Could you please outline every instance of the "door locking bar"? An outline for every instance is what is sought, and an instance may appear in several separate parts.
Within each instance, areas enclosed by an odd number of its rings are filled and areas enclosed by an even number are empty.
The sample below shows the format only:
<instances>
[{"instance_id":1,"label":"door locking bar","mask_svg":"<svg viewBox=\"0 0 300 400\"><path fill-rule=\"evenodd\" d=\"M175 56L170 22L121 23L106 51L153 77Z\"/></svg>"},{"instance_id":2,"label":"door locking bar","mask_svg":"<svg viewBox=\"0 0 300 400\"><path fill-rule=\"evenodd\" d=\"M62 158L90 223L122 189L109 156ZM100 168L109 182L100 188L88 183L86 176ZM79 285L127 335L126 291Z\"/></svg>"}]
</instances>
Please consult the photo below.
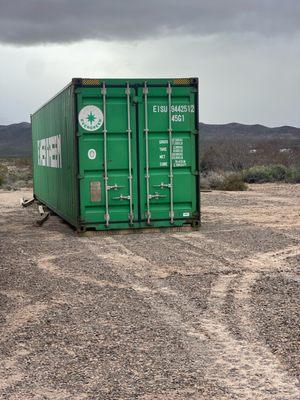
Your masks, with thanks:
<instances>
[{"instance_id":1,"label":"door locking bar","mask_svg":"<svg viewBox=\"0 0 300 400\"><path fill-rule=\"evenodd\" d=\"M145 140L146 172L145 176L146 182L146 192L147 210L146 212L147 224L150 225L151 218L150 205L149 200L151 195L149 194L150 192L150 184L149 163L149 148L148 135L149 131L148 126L148 93L149 91L147 86L147 82L145 80L144 89L143 87L144 101L144 111L145 127L144 131L145 135Z\"/></svg>"},{"instance_id":2,"label":"door locking bar","mask_svg":"<svg viewBox=\"0 0 300 400\"><path fill-rule=\"evenodd\" d=\"M103 151L104 171L105 193L105 216L104 214L105 222L105 226L109 228L109 223L110 217L109 213L108 184L107 160L107 138L106 117L106 88L105 83L104 81L102 87L101 91L103 102Z\"/></svg>"},{"instance_id":3,"label":"door locking bar","mask_svg":"<svg viewBox=\"0 0 300 400\"><path fill-rule=\"evenodd\" d=\"M168 126L169 140L169 176L170 182L169 180L170 196L170 223L173 224L174 222L174 213L173 194L173 161L172 152L173 154L172 147L172 132L173 134L172 126L172 122L171 101L171 96L172 90L170 82L168 82L167 92L168 98L168 118L169 122Z\"/></svg>"},{"instance_id":4,"label":"door locking bar","mask_svg":"<svg viewBox=\"0 0 300 400\"><path fill-rule=\"evenodd\" d=\"M132 171L132 164L131 143L131 134L132 132L131 127L131 123L130 102L130 87L128 82L125 91L125 93L127 97L127 122L128 126L127 130L128 142L128 173L129 193L128 200L130 201L129 208L130 209L129 216L129 222L131 226L133 223L133 207L132 196L133 192L132 187L132 178L133 180ZM121 197L120 200L122 200Z\"/></svg>"}]
</instances>

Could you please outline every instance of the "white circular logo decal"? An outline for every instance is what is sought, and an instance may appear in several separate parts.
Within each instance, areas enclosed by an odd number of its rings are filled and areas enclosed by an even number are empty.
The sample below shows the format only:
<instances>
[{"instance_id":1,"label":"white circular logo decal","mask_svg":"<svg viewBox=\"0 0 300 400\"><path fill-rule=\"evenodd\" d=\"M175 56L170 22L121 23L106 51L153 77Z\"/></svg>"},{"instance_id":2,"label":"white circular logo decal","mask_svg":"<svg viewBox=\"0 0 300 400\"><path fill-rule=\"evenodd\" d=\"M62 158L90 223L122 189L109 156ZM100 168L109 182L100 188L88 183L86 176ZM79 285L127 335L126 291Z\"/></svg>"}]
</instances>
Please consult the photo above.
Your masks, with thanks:
<instances>
[{"instance_id":1,"label":"white circular logo decal","mask_svg":"<svg viewBox=\"0 0 300 400\"><path fill-rule=\"evenodd\" d=\"M92 160L94 160L96 157L96 150L94 149L89 149L88 154L88 158Z\"/></svg>"},{"instance_id":2,"label":"white circular logo decal","mask_svg":"<svg viewBox=\"0 0 300 400\"><path fill-rule=\"evenodd\" d=\"M83 129L90 131L94 131L98 129L102 126L104 117L102 112L101 109L96 106L92 105L88 105L88 106L83 107L79 113L78 119L80 124Z\"/></svg>"}]
</instances>

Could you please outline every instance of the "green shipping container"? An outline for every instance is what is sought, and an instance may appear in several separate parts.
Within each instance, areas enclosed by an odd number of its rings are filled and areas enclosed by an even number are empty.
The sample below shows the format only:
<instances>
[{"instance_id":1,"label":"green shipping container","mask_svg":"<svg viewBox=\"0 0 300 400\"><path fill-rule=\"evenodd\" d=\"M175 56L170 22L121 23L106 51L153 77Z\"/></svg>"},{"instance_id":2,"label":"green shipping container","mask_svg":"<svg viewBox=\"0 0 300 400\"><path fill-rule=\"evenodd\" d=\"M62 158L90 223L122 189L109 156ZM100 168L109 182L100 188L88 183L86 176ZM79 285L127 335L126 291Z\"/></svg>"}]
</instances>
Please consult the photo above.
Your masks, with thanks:
<instances>
[{"instance_id":1,"label":"green shipping container","mask_svg":"<svg viewBox=\"0 0 300 400\"><path fill-rule=\"evenodd\" d=\"M33 164L34 168L34 196L80 231L88 229L102 230L155 227L180 227L188 225L198 227L200 223L199 146L198 123L198 79L194 78L178 79L73 79L70 84L32 115Z\"/></svg>"}]
</instances>

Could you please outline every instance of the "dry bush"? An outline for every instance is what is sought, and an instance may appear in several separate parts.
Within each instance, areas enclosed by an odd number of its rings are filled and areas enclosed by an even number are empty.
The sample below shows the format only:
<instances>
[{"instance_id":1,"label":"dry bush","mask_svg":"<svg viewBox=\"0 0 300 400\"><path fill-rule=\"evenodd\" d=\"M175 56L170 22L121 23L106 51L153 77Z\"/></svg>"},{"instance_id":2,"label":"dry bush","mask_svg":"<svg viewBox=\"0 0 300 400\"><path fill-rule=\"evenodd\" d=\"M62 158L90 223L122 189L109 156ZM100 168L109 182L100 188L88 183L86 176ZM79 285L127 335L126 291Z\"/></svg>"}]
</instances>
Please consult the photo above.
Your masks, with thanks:
<instances>
[{"instance_id":1,"label":"dry bush","mask_svg":"<svg viewBox=\"0 0 300 400\"><path fill-rule=\"evenodd\" d=\"M200 183L201 187L207 189L216 189L221 186L224 181L225 177L224 173L222 173L214 171L208 171L207 173L203 173L201 176Z\"/></svg>"},{"instance_id":2,"label":"dry bush","mask_svg":"<svg viewBox=\"0 0 300 400\"><path fill-rule=\"evenodd\" d=\"M247 190L247 186L243 180L241 174L237 173L225 173L221 171L210 171L202 175L200 180L201 184L201 188L206 189L220 190L239 191Z\"/></svg>"},{"instance_id":3,"label":"dry bush","mask_svg":"<svg viewBox=\"0 0 300 400\"><path fill-rule=\"evenodd\" d=\"M239 174L234 174L234 173L226 176L224 180L219 189L221 190L230 191L244 191L248 189L248 187L244 181L243 180L242 176Z\"/></svg>"},{"instance_id":4,"label":"dry bush","mask_svg":"<svg viewBox=\"0 0 300 400\"><path fill-rule=\"evenodd\" d=\"M32 175L31 158L2 158L0 166L0 183L1 187L8 190L15 189L19 189L23 187L32 187Z\"/></svg>"}]
</instances>

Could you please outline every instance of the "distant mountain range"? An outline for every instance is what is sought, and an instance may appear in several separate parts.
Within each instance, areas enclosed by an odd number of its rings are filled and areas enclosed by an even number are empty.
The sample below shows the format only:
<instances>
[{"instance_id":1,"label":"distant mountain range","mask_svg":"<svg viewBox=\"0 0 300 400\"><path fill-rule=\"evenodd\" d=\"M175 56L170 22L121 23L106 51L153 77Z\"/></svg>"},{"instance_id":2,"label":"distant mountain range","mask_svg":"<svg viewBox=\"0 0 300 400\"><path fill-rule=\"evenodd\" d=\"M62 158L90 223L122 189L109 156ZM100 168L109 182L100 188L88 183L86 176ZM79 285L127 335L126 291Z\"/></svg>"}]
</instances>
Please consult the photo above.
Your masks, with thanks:
<instances>
[{"instance_id":1,"label":"distant mountain range","mask_svg":"<svg viewBox=\"0 0 300 400\"><path fill-rule=\"evenodd\" d=\"M31 156L32 151L31 136L31 123L22 122L22 123L7 125L0 125L0 157L12 156L16 157L27 156Z\"/></svg>"},{"instance_id":2,"label":"distant mountain range","mask_svg":"<svg viewBox=\"0 0 300 400\"><path fill-rule=\"evenodd\" d=\"M200 123L199 127L202 141L205 143L212 143L221 142L227 139L234 139L252 144L253 142L264 141L275 141L280 142L280 145L286 147L295 146L300 147L300 128L290 126L286 126L271 128L261 125L246 125L237 123L221 124L208 124ZM0 125L0 157L14 156L12 157L31 156L32 151L31 138L31 124L24 122L22 123L7 125Z\"/></svg>"},{"instance_id":3,"label":"distant mountain range","mask_svg":"<svg viewBox=\"0 0 300 400\"><path fill-rule=\"evenodd\" d=\"M300 129L292 126L285 126L270 128L263 125L258 124L252 125L248 125L237 123L231 123L219 125L217 124L208 124L200 123L199 127L200 131L205 139L216 138L216 137L221 138L241 136L256 139L272 139L295 140L300 140Z\"/></svg>"}]
</instances>

